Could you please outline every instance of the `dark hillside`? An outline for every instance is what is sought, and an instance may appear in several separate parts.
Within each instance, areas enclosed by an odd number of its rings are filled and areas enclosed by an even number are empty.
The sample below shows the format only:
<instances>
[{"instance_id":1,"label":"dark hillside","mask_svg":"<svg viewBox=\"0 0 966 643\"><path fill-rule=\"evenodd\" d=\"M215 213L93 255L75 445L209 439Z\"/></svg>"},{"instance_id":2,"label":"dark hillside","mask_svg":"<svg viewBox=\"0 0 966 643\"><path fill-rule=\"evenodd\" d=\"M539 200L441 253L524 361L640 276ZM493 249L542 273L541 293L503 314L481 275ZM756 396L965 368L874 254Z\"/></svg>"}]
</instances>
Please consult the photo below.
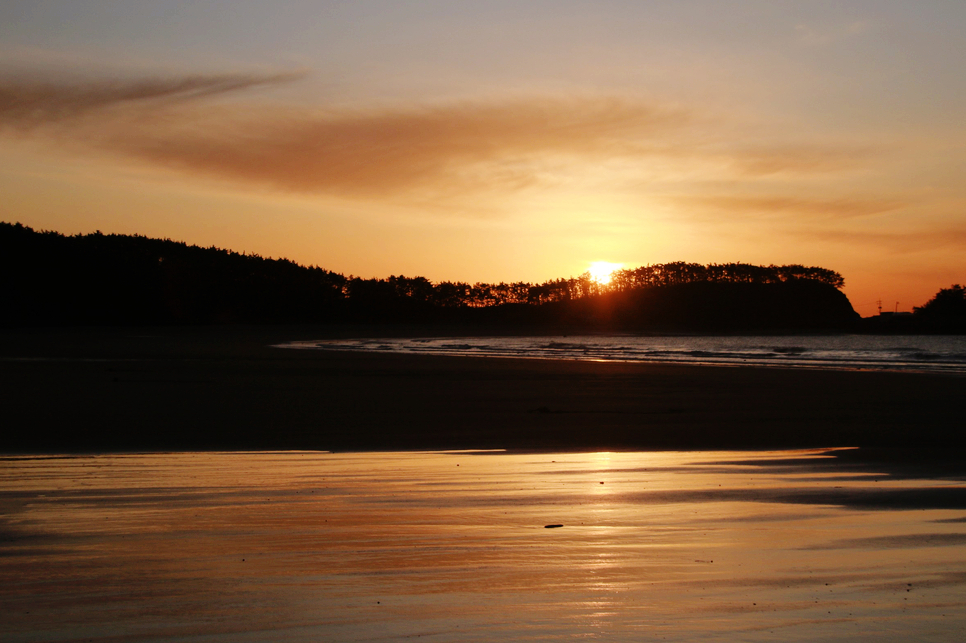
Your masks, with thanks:
<instances>
[{"instance_id":1,"label":"dark hillside","mask_svg":"<svg viewBox=\"0 0 966 643\"><path fill-rule=\"evenodd\" d=\"M5 294L0 320L7 325L116 325L249 322L256 323L322 321L339 312L345 277L317 268L306 268L286 260L275 260L213 248L202 248L172 241L135 236L93 234L68 237L48 232L38 233L19 225L0 224L0 286Z\"/></svg>"},{"instance_id":2,"label":"dark hillside","mask_svg":"<svg viewBox=\"0 0 966 643\"><path fill-rule=\"evenodd\" d=\"M750 332L780 329L821 330L847 330L852 328L859 317L844 294L830 285L810 280L797 280L780 283L730 283L696 282L646 288L602 295L574 301L546 305L556 309L556 316L574 324L601 327L624 331L665 332Z\"/></svg>"},{"instance_id":3,"label":"dark hillside","mask_svg":"<svg viewBox=\"0 0 966 643\"><path fill-rule=\"evenodd\" d=\"M678 262L618 271L610 285L597 284L587 275L537 284L433 283L422 277L391 276L386 279L363 279L291 262L139 236L93 234L66 236L53 232L37 232L19 224L0 223L0 325L11 326L351 323L454 323L536 330L566 327L576 331L685 332L734 332L848 329L858 318L841 290L842 277L831 270L800 266L703 265Z\"/></svg>"}]
</instances>

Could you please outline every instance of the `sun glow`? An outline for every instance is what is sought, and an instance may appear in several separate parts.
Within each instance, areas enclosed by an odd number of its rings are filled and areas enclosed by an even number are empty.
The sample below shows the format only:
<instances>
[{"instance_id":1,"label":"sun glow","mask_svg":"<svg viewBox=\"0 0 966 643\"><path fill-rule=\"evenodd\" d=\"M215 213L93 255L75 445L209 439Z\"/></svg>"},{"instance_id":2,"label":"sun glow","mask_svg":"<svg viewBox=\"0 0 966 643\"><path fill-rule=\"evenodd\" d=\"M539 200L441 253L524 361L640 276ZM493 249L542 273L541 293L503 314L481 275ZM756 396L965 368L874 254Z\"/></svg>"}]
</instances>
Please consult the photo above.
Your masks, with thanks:
<instances>
[{"instance_id":1,"label":"sun glow","mask_svg":"<svg viewBox=\"0 0 966 643\"><path fill-rule=\"evenodd\" d=\"M602 261L598 261L590 264L588 271L592 279L597 283L605 285L610 283L613 273L617 270L621 268L623 264Z\"/></svg>"}]
</instances>

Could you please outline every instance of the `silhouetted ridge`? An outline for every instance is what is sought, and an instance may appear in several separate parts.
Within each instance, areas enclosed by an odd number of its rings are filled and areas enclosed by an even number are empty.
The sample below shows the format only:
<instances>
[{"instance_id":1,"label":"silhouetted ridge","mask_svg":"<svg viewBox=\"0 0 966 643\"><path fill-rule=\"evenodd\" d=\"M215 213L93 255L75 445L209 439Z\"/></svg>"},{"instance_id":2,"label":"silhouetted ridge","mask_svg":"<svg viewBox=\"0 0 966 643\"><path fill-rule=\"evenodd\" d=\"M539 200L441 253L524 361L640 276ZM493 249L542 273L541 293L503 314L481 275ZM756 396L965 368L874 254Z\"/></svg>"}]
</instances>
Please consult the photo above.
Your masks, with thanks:
<instances>
[{"instance_id":1,"label":"silhouetted ridge","mask_svg":"<svg viewBox=\"0 0 966 643\"><path fill-rule=\"evenodd\" d=\"M497 284L452 282L433 283L422 277L392 276L386 279L364 279L275 259L135 235L94 234L67 236L54 232L37 232L20 224L0 223L0 285L4 294L0 322L5 325L120 325L226 323L341 323L450 322L532 326L567 324L594 330L749 330L843 328L858 318L840 289L844 283L841 275L828 269L798 265L758 266L738 263L705 265L677 262L616 271L609 285L598 284L587 273L575 278L551 280L537 285L522 282Z\"/></svg>"},{"instance_id":2,"label":"silhouetted ridge","mask_svg":"<svg viewBox=\"0 0 966 643\"><path fill-rule=\"evenodd\" d=\"M595 305L569 306L573 310L590 321L616 328L647 331L734 332L766 331L774 329L845 329L858 318L846 296L828 284L812 280L792 280L787 282L761 283L754 282L742 283L699 281L646 288L603 295Z\"/></svg>"},{"instance_id":3,"label":"silhouetted ridge","mask_svg":"<svg viewBox=\"0 0 966 643\"><path fill-rule=\"evenodd\" d=\"M860 329L863 333L882 334L966 334L966 287L954 283L950 288L941 289L930 301L920 307L915 307L912 313L884 311L875 316L862 319Z\"/></svg>"},{"instance_id":4,"label":"silhouetted ridge","mask_svg":"<svg viewBox=\"0 0 966 643\"><path fill-rule=\"evenodd\" d=\"M334 306L342 302L345 277L321 269L303 267L287 260L275 260L218 249L196 247L180 242L136 236L94 233L67 237L53 232L35 232L27 226L0 224L0 262L2 286L7 295L2 318L6 324L120 324L307 321L321 319Z\"/></svg>"},{"instance_id":5,"label":"silhouetted ridge","mask_svg":"<svg viewBox=\"0 0 966 643\"><path fill-rule=\"evenodd\" d=\"M942 289L928 302L922 306L914 309L914 317L919 327L935 332L948 332L961 333L966 332L966 287L954 283L950 288Z\"/></svg>"}]
</instances>

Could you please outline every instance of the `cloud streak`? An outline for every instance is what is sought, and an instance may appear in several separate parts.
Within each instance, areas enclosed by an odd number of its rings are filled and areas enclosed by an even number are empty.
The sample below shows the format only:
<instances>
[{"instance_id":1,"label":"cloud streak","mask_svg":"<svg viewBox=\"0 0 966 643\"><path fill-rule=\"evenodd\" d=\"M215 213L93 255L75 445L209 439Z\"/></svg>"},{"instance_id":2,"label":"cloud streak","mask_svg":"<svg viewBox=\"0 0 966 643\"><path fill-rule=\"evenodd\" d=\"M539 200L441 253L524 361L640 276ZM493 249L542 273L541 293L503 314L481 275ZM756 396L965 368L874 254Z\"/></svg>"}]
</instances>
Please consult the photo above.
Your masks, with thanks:
<instances>
[{"instance_id":1,"label":"cloud streak","mask_svg":"<svg viewBox=\"0 0 966 643\"><path fill-rule=\"evenodd\" d=\"M483 192L498 193L569 182L589 175L618 187L622 180L658 175L663 178L713 172L745 181L779 173L784 178L841 170L857 163L865 153L833 146L802 148L791 146L741 149L721 140L695 111L635 99L595 96L562 98L544 96L349 111L260 104L246 99L245 90L292 81L299 73L235 74L90 82L61 82L0 78L0 131L47 140L81 153L94 149L183 173L287 191L369 199L413 197L419 199L471 198ZM808 202L777 198L772 200L726 199L702 207L735 210L740 207L802 213L811 207ZM826 203L829 209L855 216L890 204ZM621 176L600 169L614 159L621 163ZM202 100L230 96L228 101Z\"/></svg>"},{"instance_id":2,"label":"cloud streak","mask_svg":"<svg viewBox=\"0 0 966 643\"><path fill-rule=\"evenodd\" d=\"M966 246L966 227L949 226L937 229L910 229L899 232L887 232L875 230L811 230L802 232L801 236L810 238L825 243L834 243L853 248L862 247L885 249L895 255L924 252L957 251Z\"/></svg>"},{"instance_id":3,"label":"cloud streak","mask_svg":"<svg viewBox=\"0 0 966 643\"><path fill-rule=\"evenodd\" d=\"M263 182L288 190L352 195L397 193L417 189L459 189L491 183L496 187L525 186L536 179L541 164L578 159L582 161L639 154L650 139L662 139L685 124L687 115L615 99L535 100L498 103L463 103L423 108L356 113L322 113L292 110L214 119L200 133L196 127L114 140L113 144L127 153L154 163L246 182Z\"/></svg>"},{"instance_id":4,"label":"cloud streak","mask_svg":"<svg viewBox=\"0 0 966 643\"><path fill-rule=\"evenodd\" d=\"M894 198L845 198L829 199L776 195L764 196L708 195L706 196L680 196L673 199L675 203L683 205L686 210L696 210L730 218L790 217L797 220L804 219L850 219L873 216L896 210L908 205L907 201Z\"/></svg>"},{"instance_id":5,"label":"cloud streak","mask_svg":"<svg viewBox=\"0 0 966 643\"><path fill-rule=\"evenodd\" d=\"M787 145L768 148L755 148L745 149L733 154L729 159L731 166L737 174L748 177L760 177L781 174L812 174L835 173L849 170L865 163L877 152L881 154L882 150L875 150L869 147L849 147L836 145L818 146Z\"/></svg>"},{"instance_id":6,"label":"cloud streak","mask_svg":"<svg viewBox=\"0 0 966 643\"><path fill-rule=\"evenodd\" d=\"M21 129L33 129L120 107L153 103L155 108L163 105L226 94L256 87L292 81L303 75L299 73L282 73L265 75L241 74L207 75L195 75L178 78L100 81L82 83L33 80L11 77L0 79L0 126Z\"/></svg>"}]
</instances>

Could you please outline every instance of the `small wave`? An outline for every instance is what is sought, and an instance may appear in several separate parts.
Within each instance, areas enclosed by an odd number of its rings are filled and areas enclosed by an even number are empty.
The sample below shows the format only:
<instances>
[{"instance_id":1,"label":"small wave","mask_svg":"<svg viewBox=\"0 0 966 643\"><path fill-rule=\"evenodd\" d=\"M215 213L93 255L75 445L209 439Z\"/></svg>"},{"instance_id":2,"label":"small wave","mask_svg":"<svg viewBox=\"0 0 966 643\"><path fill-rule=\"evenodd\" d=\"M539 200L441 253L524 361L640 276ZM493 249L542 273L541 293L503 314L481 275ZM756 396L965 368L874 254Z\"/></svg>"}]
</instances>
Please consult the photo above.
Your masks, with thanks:
<instances>
[{"instance_id":1,"label":"small wave","mask_svg":"<svg viewBox=\"0 0 966 643\"><path fill-rule=\"evenodd\" d=\"M683 351L681 354L692 357L707 358L715 358L730 357L734 354L714 351L700 350L692 350L688 351Z\"/></svg>"},{"instance_id":2,"label":"small wave","mask_svg":"<svg viewBox=\"0 0 966 643\"><path fill-rule=\"evenodd\" d=\"M349 350L372 350L372 344L356 343L325 342L319 342L310 347L320 349Z\"/></svg>"},{"instance_id":3,"label":"small wave","mask_svg":"<svg viewBox=\"0 0 966 643\"><path fill-rule=\"evenodd\" d=\"M770 349L775 353L786 355L800 355L808 351L806 347L793 346L791 347L777 347Z\"/></svg>"},{"instance_id":4,"label":"small wave","mask_svg":"<svg viewBox=\"0 0 966 643\"><path fill-rule=\"evenodd\" d=\"M966 363L966 354L962 353L940 353L924 350L920 350L906 355L906 358L918 361L938 361L947 362L951 364L961 364Z\"/></svg>"},{"instance_id":5,"label":"small wave","mask_svg":"<svg viewBox=\"0 0 966 643\"><path fill-rule=\"evenodd\" d=\"M538 347L542 349L563 350L587 350L588 348L586 344L562 342L550 342Z\"/></svg>"},{"instance_id":6,"label":"small wave","mask_svg":"<svg viewBox=\"0 0 966 643\"><path fill-rule=\"evenodd\" d=\"M421 354L462 354L479 356L673 363L755 365L791 368L872 369L890 369L961 373L966 374L966 343L960 338L917 337L905 345L893 338L864 337L796 338L781 346L782 339L758 337L740 338L681 338L643 337L635 339L622 336L618 338L590 337L583 341L556 341L547 337L475 338L362 339L297 342L290 347L358 351L399 352Z\"/></svg>"},{"instance_id":7,"label":"small wave","mask_svg":"<svg viewBox=\"0 0 966 643\"><path fill-rule=\"evenodd\" d=\"M440 344L437 348L448 350L474 350L480 348L474 345L468 344Z\"/></svg>"}]
</instances>

